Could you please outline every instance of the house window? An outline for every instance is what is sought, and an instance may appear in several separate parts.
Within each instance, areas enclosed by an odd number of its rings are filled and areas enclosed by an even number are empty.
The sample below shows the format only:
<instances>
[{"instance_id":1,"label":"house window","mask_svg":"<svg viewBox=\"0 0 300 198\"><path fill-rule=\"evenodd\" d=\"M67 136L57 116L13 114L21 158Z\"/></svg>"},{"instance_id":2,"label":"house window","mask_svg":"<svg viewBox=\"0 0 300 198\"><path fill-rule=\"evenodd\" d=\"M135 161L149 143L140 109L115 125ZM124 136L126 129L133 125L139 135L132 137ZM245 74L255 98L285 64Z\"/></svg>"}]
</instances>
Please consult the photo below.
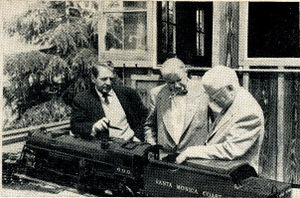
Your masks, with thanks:
<instances>
[{"instance_id":1,"label":"house window","mask_svg":"<svg viewBox=\"0 0 300 198\"><path fill-rule=\"evenodd\" d=\"M151 13L152 3L144 1L118 1L101 1L101 19L99 31L99 55L100 59L111 60L115 66L122 66L124 65L128 67L141 66L149 66L151 60L153 55L148 53L152 47L151 38L151 30L150 26L152 17Z\"/></svg>"},{"instance_id":2,"label":"house window","mask_svg":"<svg viewBox=\"0 0 300 198\"><path fill-rule=\"evenodd\" d=\"M282 67L299 67L300 63L300 52L299 11L299 2L240 2L240 9L239 48L239 65L247 67L267 66Z\"/></svg>"},{"instance_id":3,"label":"house window","mask_svg":"<svg viewBox=\"0 0 300 198\"><path fill-rule=\"evenodd\" d=\"M300 57L299 42L299 2L287 2L283 3L273 2L249 2L249 13L248 36L248 44L249 48L248 53L248 57Z\"/></svg>"},{"instance_id":4,"label":"house window","mask_svg":"<svg viewBox=\"0 0 300 198\"><path fill-rule=\"evenodd\" d=\"M186 2L164 1L122 1L100 1L99 43L99 58L102 60L111 60L116 67L155 67L171 57L177 57L183 60L187 64L193 66L202 66L207 67L211 66L212 46L212 2Z\"/></svg>"},{"instance_id":5,"label":"house window","mask_svg":"<svg viewBox=\"0 0 300 198\"><path fill-rule=\"evenodd\" d=\"M166 2L157 2L157 59L160 64L164 62L168 58L173 57L177 57L183 60L187 64L193 66L202 66L207 67L211 66L212 32L212 2Z\"/></svg>"},{"instance_id":6,"label":"house window","mask_svg":"<svg viewBox=\"0 0 300 198\"><path fill-rule=\"evenodd\" d=\"M146 27L147 21L146 17L147 13L146 6L146 2L133 2L105 1L104 4L105 5L104 12L106 20L105 48L106 51L117 50L147 51L147 42Z\"/></svg>"}]
</instances>

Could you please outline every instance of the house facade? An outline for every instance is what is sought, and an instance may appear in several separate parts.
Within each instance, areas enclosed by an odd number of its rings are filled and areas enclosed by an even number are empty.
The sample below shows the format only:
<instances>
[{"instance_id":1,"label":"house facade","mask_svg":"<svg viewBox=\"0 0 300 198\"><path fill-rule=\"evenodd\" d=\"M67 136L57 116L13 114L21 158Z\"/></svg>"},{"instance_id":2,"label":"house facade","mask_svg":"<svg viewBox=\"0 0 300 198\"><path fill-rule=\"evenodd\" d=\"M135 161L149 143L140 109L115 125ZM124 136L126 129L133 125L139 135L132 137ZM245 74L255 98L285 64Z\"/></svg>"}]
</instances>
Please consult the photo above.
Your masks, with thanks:
<instances>
[{"instance_id":1,"label":"house facade","mask_svg":"<svg viewBox=\"0 0 300 198\"><path fill-rule=\"evenodd\" d=\"M99 60L112 61L124 84L138 89L146 105L148 100L147 96L149 89L161 83L158 75L160 66L167 58L178 57L184 61L192 78L201 78L204 72L216 65L224 65L234 68L239 75L241 84L252 93L262 107L265 115L265 123L266 131L260 161L260 174L268 178L300 184L300 61L299 2L227 2L215 1L209 2L193 1L189 2L175 1L98 1L100 14L98 26Z\"/></svg>"}]
</instances>

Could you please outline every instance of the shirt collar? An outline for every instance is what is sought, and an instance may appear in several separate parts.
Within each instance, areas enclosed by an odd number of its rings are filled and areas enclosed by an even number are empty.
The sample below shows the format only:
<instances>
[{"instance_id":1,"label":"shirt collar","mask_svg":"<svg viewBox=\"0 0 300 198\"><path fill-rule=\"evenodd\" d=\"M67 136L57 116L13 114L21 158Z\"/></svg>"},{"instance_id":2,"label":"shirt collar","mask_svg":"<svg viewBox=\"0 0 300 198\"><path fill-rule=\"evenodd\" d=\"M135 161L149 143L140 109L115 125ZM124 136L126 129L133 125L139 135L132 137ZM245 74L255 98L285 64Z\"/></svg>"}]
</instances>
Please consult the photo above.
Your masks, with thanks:
<instances>
[{"instance_id":1,"label":"shirt collar","mask_svg":"<svg viewBox=\"0 0 300 198\"><path fill-rule=\"evenodd\" d=\"M108 94L108 97L111 97L115 95L115 91L114 93L113 89L111 89ZM99 91L98 91L96 87L95 88L96 92L99 97L102 98L103 98L103 94Z\"/></svg>"}]
</instances>

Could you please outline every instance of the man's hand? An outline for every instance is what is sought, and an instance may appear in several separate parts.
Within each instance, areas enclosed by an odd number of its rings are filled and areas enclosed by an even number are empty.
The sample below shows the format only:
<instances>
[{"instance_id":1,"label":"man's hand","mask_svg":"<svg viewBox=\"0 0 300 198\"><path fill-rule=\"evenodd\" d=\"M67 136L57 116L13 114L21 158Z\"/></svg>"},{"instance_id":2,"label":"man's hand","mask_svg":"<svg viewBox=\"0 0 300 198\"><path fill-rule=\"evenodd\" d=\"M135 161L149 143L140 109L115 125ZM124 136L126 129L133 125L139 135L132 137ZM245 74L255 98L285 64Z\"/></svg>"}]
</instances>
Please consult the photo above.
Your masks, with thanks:
<instances>
[{"instance_id":1,"label":"man's hand","mask_svg":"<svg viewBox=\"0 0 300 198\"><path fill-rule=\"evenodd\" d=\"M187 158L188 156L184 153L186 152L183 152L179 154L176 159L176 163L179 164L183 163Z\"/></svg>"},{"instance_id":2,"label":"man's hand","mask_svg":"<svg viewBox=\"0 0 300 198\"><path fill-rule=\"evenodd\" d=\"M103 117L103 118L99 120L93 125L92 130L91 136L95 137L95 135L96 135L98 131L102 131L101 132L108 129L109 123L110 121L105 117Z\"/></svg>"},{"instance_id":3,"label":"man's hand","mask_svg":"<svg viewBox=\"0 0 300 198\"><path fill-rule=\"evenodd\" d=\"M152 145L156 145L156 142L151 132L151 129L147 130L145 132L145 142L146 142Z\"/></svg>"},{"instance_id":4,"label":"man's hand","mask_svg":"<svg viewBox=\"0 0 300 198\"><path fill-rule=\"evenodd\" d=\"M150 139L149 138L146 142L152 145L156 145L157 144L154 140Z\"/></svg>"}]
</instances>

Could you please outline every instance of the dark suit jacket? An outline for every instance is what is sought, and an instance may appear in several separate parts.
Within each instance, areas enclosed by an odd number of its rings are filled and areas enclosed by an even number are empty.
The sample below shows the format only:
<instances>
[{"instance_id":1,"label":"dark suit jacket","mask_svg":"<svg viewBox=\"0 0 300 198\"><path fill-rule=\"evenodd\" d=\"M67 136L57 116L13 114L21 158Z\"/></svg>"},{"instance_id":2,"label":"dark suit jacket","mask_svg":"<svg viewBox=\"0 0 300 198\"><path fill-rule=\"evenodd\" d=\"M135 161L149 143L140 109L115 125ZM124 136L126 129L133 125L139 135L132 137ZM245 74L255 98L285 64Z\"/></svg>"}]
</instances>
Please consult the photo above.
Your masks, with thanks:
<instances>
[{"instance_id":1,"label":"dark suit jacket","mask_svg":"<svg viewBox=\"0 0 300 198\"><path fill-rule=\"evenodd\" d=\"M82 92L75 96L72 106L71 121L71 129L74 134L80 136L84 138L88 138L91 132L93 124L105 116L105 114L101 104L101 100L100 100L94 87L86 91ZM116 94L125 113L130 127L135 132L135 136L144 141L143 124L147 116L147 110L143 104L138 94L133 89L125 87L115 86L114 85L113 89Z\"/></svg>"}]
</instances>

